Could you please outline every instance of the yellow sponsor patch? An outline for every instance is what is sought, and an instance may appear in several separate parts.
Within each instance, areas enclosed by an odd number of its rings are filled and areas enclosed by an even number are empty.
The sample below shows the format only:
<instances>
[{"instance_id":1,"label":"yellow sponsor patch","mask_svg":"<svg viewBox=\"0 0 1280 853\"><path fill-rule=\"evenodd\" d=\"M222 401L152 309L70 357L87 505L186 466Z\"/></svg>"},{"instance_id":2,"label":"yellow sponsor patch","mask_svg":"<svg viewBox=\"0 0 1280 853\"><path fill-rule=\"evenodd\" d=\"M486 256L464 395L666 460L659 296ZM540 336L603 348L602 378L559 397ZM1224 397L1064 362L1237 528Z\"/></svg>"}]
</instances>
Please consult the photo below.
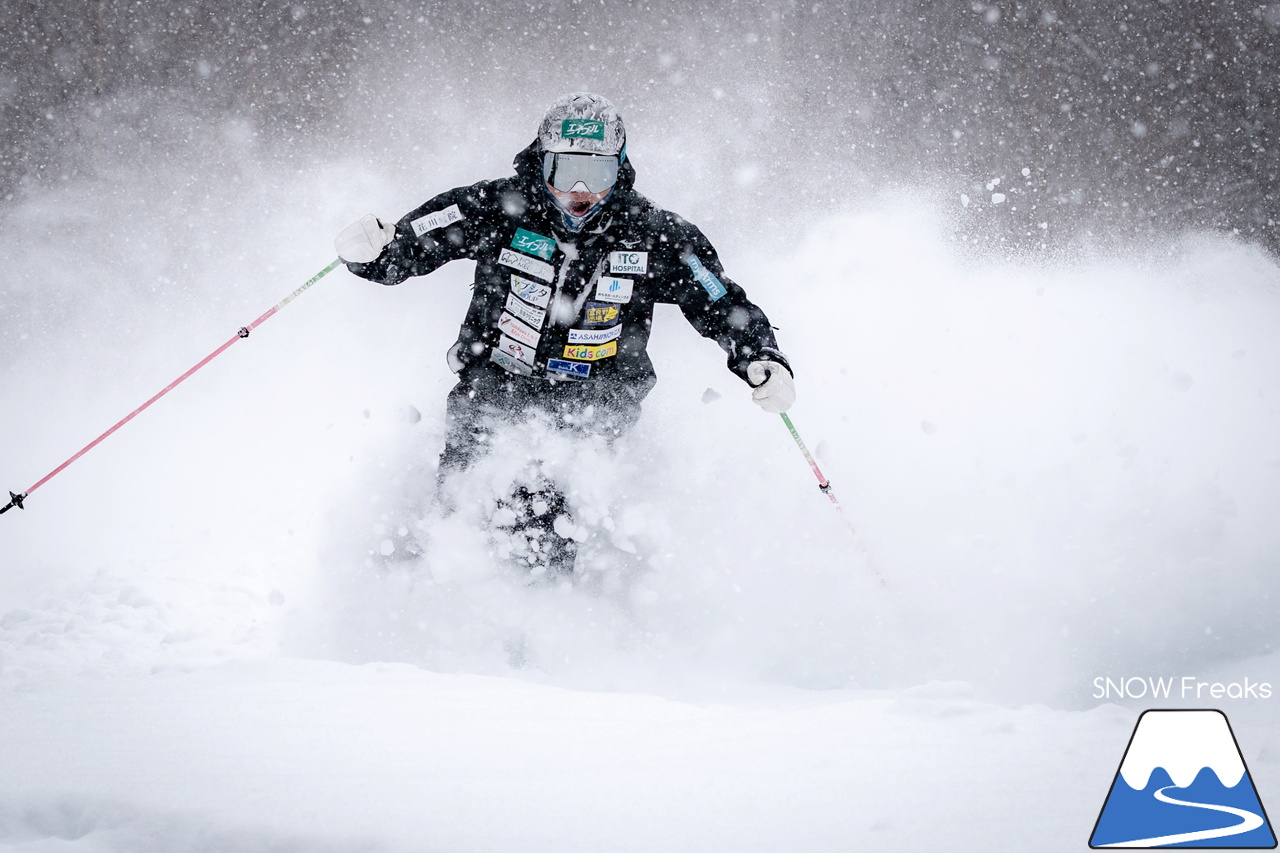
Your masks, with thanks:
<instances>
[{"instance_id":1,"label":"yellow sponsor patch","mask_svg":"<svg viewBox=\"0 0 1280 853\"><path fill-rule=\"evenodd\" d=\"M620 310L617 306L611 305L606 306L594 307L588 307L586 310L584 323L588 325L600 325L610 323L619 317Z\"/></svg>"},{"instance_id":2,"label":"yellow sponsor patch","mask_svg":"<svg viewBox=\"0 0 1280 853\"><path fill-rule=\"evenodd\" d=\"M564 357L582 361L595 361L616 355L617 349L617 341L612 341L606 344L593 346L589 345L569 345L564 348Z\"/></svg>"}]
</instances>

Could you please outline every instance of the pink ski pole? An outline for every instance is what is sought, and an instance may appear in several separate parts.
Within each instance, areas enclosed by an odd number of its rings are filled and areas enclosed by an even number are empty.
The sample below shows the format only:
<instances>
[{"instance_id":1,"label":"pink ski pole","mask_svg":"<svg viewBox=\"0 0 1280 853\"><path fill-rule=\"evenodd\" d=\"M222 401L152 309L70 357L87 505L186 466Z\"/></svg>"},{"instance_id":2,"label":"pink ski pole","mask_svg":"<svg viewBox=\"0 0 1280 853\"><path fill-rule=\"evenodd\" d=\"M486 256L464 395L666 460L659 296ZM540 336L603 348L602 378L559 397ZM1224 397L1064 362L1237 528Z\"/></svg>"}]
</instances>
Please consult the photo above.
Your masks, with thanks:
<instances>
[{"instance_id":1,"label":"pink ski pole","mask_svg":"<svg viewBox=\"0 0 1280 853\"><path fill-rule=\"evenodd\" d=\"M252 331L342 263L339 257L247 326L240 328L235 335L153 396L140 406L116 423L21 494L10 491L11 501L0 509L0 515L14 507L25 510L24 501L29 495L153 404L201 368L241 339L247 338Z\"/></svg>"}]
</instances>

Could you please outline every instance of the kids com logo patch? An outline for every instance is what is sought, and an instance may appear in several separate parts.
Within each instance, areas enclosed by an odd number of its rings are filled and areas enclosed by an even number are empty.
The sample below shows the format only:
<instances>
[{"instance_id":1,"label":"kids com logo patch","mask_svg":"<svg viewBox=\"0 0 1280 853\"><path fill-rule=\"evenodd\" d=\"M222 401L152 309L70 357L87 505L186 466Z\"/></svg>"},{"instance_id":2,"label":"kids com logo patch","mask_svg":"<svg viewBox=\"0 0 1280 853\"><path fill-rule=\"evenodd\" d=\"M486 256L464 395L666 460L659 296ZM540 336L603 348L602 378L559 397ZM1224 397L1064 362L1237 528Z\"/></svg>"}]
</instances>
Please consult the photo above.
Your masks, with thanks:
<instances>
[{"instance_id":1,"label":"kids com logo patch","mask_svg":"<svg viewBox=\"0 0 1280 853\"><path fill-rule=\"evenodd\" d=\"M1139 719L1089 841L1090 848L1156 849L1169 847L1194 848L1271 849L1278 844L1225 714L1216 710L1147 710Z\"/></svg>"}]
</instances>

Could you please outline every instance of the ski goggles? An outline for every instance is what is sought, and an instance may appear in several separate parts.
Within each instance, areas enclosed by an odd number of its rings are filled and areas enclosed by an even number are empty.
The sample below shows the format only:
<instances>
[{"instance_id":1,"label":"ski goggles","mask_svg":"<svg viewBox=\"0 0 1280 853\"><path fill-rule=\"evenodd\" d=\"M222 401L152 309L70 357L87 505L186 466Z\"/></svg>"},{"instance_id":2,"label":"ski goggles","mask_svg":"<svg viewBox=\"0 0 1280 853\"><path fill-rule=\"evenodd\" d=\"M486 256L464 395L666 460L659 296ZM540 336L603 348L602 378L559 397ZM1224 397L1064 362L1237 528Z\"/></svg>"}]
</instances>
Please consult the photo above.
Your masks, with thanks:
<instances>
[{"instance_id":1,"label":"ski goggles","mask_svg":"<svg viewBox=\"0 0 1280 853\"><path fill-rule=\"evenodd\" d=\"M600 193L612 188L617 182L619 167L619 157L576 153L560 153L546 152L543 159L543 172L544 180L557 190L563 192L569 191L580 182L584 183L591 193Z\"/></svg>"}]
</instances>

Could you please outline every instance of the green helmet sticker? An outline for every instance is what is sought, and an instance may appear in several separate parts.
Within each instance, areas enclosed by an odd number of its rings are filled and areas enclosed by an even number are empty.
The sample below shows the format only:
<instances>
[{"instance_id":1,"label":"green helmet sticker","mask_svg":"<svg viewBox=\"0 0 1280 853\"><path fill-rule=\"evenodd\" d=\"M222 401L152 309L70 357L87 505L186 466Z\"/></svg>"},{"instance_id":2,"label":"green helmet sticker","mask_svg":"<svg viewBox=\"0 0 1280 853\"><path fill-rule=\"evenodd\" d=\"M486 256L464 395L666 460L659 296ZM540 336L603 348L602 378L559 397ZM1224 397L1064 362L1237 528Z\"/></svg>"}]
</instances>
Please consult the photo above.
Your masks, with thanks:
<instances>
[{"instance_id":1,"label":"green helmet sticker","mask_svg":"<svg viewBox=\"0 0 1280 853\"><path fill-rule=\"evenodd\" d=\"M603 141L605 126L603 121L591 119L571 118L562 120L561 129L561 136L566 139L590 139Z\"/></svg>"}]
</instances>

